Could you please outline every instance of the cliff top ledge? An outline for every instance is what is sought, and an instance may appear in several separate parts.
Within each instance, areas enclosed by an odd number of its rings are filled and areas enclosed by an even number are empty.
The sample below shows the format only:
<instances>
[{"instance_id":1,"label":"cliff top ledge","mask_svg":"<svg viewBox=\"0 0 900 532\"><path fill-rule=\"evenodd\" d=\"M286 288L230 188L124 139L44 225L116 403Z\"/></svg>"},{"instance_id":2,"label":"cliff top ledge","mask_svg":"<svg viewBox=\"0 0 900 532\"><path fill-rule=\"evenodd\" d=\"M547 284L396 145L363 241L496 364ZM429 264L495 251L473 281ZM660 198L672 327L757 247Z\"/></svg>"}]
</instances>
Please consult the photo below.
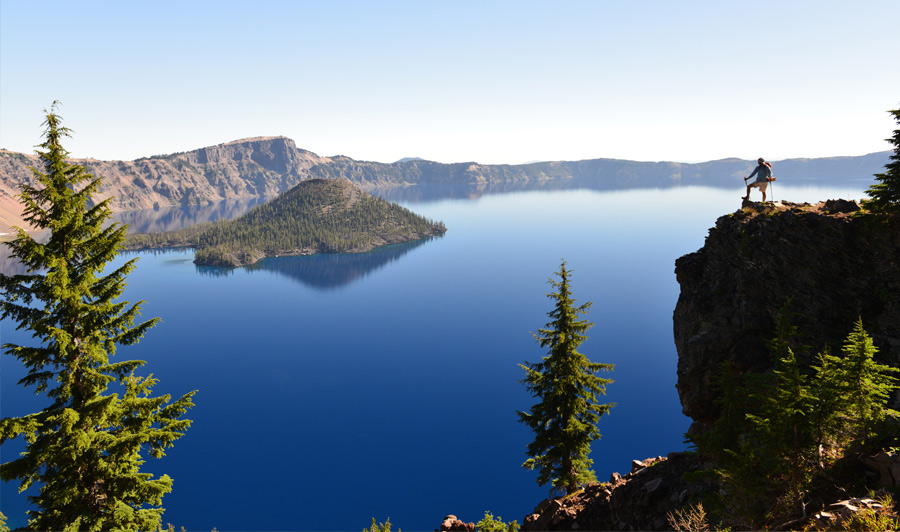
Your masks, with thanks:
<instances>
[{"instance_id":1,"label":"cliff top ledge","mask_svg":"<svg viewBox=\"0 0 900 532\"><path fill-rule=\"evenodd\" d=\"M855 200L831 199L814 204L806 203L795 203L786 201L764 202L756 202L744 199L742 203L742 212L752 216L756 214L774 214L779 212L788 211L796 213L811 213L844 217L848 217L861 210L860 204Z\"/></svg>"}]
</instances>

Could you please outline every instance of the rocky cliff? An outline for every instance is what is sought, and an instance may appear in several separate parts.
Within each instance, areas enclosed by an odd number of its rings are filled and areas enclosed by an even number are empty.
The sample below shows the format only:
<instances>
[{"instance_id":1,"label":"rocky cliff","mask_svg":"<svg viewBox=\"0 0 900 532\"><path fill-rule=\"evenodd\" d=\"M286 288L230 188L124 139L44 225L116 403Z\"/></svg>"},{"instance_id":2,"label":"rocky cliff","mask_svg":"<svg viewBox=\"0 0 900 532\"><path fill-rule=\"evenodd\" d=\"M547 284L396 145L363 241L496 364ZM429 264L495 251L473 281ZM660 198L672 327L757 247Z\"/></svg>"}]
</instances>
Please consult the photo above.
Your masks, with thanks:
<instances>
[{"instance_id":1,"label":"rocky cliff","mask_svg":"<svg viewBox=\"0 0 900 532\"><path fill-rule=\"evenodd\" d=\"M701 249L676 260L675 274L682 290L674 313L674 335L679 358L677 386L685 414L694 420L691 431L701 431L717 418L716 391L711 381L720 363L728 360L741 372L770 370L773 366L765 342L773 336L777 314L788 303L802 343L812 347L811 356L828 344L836 353L859 316L879 349L881 361L900 367L900 220L885 222L853 215L860 209L854 201L832 200L815 204L745 202L742 209L718 219ZM523 530L671 530L666 514L696 503L704 494L719 491L709 478L688 475L705 468L697 454L674 452L668 456L634 461L632 471L624 476L614 472L607 483L593 483L571 496L543 501L523 521ZM822 520L819 525L833 530L841 508L863 508L858 501L818 502L826 510L808 517ZM878 473L888 467L900 469L900 460L883 454L864 459L852 474L862 477L864 466ZM896 486L896 476L880 473L883 486ZM872 464L884 457L887 465Z\"/></svg>"},{"instance_id":2,"label":"rocky cliff","mask_svg":"<svg viewBox=\"0 0 900 532\"><path fill-rule=\"evenodd\" d=\"M693 430L700 430L716 418L715 390L710 381L723 361L731 361L740 372L765 371L773 366L765 342L773 336L776 317L781 308L788 303L802 343L812 347L809 357L828 346L836 353L859 316L880 350L881 360L900 367L900 224L887 224L852 216L858 208L855 202L832 200L815 205L784 203L746 203L743 209L718 219L701 250L677 259L675 271L681 290L674 314L674 336L678 354L678 389L684 413L694 420Z\"/></svg>"},{"instance_id":3,"label":"rocky cliff","mask_svg":"<svg viewBox=\"0 0 900 532\"><path fill-rule=\"evenodd\" d=\"M297 147L293 141L284 137L259 137L231 142L187 152L124 161L74 160L86 166L90 174L103 177L103 185L95 200L110 198L113 211L127 211L160 207L206 204L222 200L276 195L309 178L345 178L364 188L418 184L471 184L478 185L539 183L562 180L586 187L602 189L696 185L740 187L754 165L750 160L730 159L692 164L669 162L643 162L609 159L545 162L517 165L485 165L472 162L445 164L418 159L402 160L391 164L354 160L345 156L323 157ZM821 159L795 159L776 163L776 176L803 179L816 175L816 183L845 182L849 178L870 179L873 174L882 171L890 152L880 152L864 156ZM14 197L21 182L33 183L31 167L39 167L36 156L0 150L0 233L8 231L11 225L22 225L21 209Z\"/></svg>"}]
</instances>

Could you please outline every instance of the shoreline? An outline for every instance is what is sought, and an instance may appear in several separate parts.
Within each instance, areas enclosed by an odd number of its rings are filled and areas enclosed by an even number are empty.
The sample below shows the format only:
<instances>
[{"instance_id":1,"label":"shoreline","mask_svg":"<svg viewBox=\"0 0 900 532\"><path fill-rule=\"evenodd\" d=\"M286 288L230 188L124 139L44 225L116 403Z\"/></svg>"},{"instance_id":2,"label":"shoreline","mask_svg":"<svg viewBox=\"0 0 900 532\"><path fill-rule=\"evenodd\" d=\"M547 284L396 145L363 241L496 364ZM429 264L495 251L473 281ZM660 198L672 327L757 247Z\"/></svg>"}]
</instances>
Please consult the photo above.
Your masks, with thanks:
<instances>
[{"instance_id":1,"label":"shoreline","mask_svg":"<svg viewBox=\"0 0 900 532\"><path fill-rule=\"evenodd\" d=\"M382 247L444 236L446 229L442 231L436 230L429 234L419 235L413 238L386 241L369 246L344 250L328 250L320 251L309 248L288 251L283 250L269 254L259 250L248 250L242 253L250 253L251 260L239 260L233 253L228 256L233 260L226 262L197 262L196 252L202 249L192 244L182 244L166 246L123 247L121 251L137 253L147 251L162 251L184 249L190 248L194 250L195 256L193 263L198 266L230 268L234 269L253 265L266 258L272 258L315 255L320 254L354 254L367 253Z\"/></svg>"}]
</instances>

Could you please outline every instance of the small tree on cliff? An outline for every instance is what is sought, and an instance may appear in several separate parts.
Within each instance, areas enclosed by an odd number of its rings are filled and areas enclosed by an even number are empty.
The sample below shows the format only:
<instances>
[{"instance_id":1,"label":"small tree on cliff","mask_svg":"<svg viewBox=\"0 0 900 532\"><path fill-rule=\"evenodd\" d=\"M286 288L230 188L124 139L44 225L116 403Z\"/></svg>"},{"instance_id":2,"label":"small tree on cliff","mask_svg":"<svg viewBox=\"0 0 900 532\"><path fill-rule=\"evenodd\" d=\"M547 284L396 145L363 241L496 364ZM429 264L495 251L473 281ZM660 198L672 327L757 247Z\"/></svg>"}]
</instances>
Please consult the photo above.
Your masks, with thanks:
<instances>
[{"instance_id":1,"label":"small tree on cliff","mask_svg":"<svg viewBox=\"0 0 900 532\"><path fill-rule=\"evenodd\" d=\"M900 215L900 127L893 132L892 139L886 139L894 145L894 152L890 158L892 162L886 164L886 172L875 175L877 183L870 186L867 193L871 199L864 200L863 204L870 212L892 215ZM889 111L900 126L900 109Z\"/></svg>"},{"instance_id":2,"label":"small tree on cliff","mask_svg":"<svg viewBox=\"0 0 900 532\"><path fill-rule=\"evenodd\" d=\"M745 438L740 453L746 456L754 456L755 476L759 470L770 471L769 475L759 478L759 482L765 487L766 481L773 480L776 489L785 495L778 500L787 504L788 511L794 503L800 503L811 481L819 442L815 438L815 417L817 402L811 391L808 375L799 360L795 350L806 351L805 346L796 345L797 326L792 325L790 313L786 304L782 309L777 320L775 337L767 343L775 363L774 370L762 387L751 392L751 396L756 395L760 406L757 413L748 413L747 418L753 429Z\"/></svg>"},{"instance_id":3,"label":"small tree on cliff","mask_svg":"<svg viewBox=\"0 0 900 532\"><path fill-rule=\"evenodd\" d=\"M539 470L538 485L551 483L554 488L569 493L574 492L579 484L596 480L589 457L591 442L601 437L596 425L601 416L608 413L615 404L598 402L599 395L605 395L605 387L614 381L597 376L598 371L612 371L613 365L592 362L576 350L586 339L585 332L594 324L578 317L588 312L591 302L576 307L569 285L569 273L563 260L558 274L560 281L548 280L556 291L546 295L555 302L553 310L548 313L552 320L534 336L542 348L548 348L549 354L537 363L527 363L519 365L526 371L526 378L520 381L539 401L527 412L518 412L521 421L535 432L535 440L527 446L528 459L522 467Z\"/></svg>"},{"instance_id":4,"label":"small tree on cliff","mask_svg":"<svg viewBox=\"0 0 900 532\"><path fill-rule=\"evenodd\" d=\"M33 170L38 186L23 186L19 197L24 206L25 220L37 229L51 231L47 243L40 243L20 228L15 239L6 245L27 268L27 274L0 277L0 319L11 318L19 329L29 329L38 346L6 344L2 348L26 367L28 373L19 383L47 396L49 403L42 411L20 417L0 419L0 443L22 436L26 441L26 452L0 466L0 476L5 481L19 480L21 491L37 484L37 494L28 498L39 509L29 512L29 528L37 530L92 530L125 529L156 530L160 522L162 496L171 490L172 480L166 474L156 479L140 470L143 450L158 459L189 426L190 420L179 419L192 405L192 392L170 403L170 396L151 397L155 378L134 375L144 361L109 362L118 345L134 345L158 319L153 319L134 325L141 305L117 301L125 287L125 276L135 268L136 258L104 276L104 269L114 259L125 234L125 227L115 224L104 226L111 213L105 201L87 209L90 196L97 191L100 181L91 177L83 166L69 164L60 140L69 133L53 110L46 115L45 141L38 152L44 171ZM107 389L118 380L120 395Z\"/></svg>"},{"instance_id":5,"label":"small tree on cliff","mask_svg":"<svg viewBox=\"0 0 900 532\"><path fill-rule=\"evenodd\" d=\"M879 351L864 328L861 317L854 325L854 330L846 337L841 356L832 355L827 352L820 355L821 368L816 368L822 379L827 381L828 389L834 391L834 414L837 422L837 432L834 436L862 444L867 443L875 435L880 424L889 416L894 417L898 416L898 412L886 407L892 394L897 388L897 378L892 375L900 370L877 362L873 356Z\"/></svg>"}]
</instances>

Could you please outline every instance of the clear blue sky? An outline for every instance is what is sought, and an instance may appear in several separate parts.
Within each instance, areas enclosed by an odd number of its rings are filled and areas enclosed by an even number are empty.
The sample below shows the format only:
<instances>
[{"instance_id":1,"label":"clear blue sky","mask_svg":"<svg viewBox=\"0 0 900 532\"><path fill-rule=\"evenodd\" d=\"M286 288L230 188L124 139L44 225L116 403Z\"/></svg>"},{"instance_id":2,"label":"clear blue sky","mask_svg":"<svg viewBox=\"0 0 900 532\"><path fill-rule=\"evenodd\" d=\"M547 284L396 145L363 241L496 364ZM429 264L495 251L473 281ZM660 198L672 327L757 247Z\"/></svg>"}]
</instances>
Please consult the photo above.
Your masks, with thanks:
<instances>
[{"instance_id":1,"label":"clear blue sky","mask_svg":"<svg viewBox=\"0 0 900 532\"><path fill-rule=\"evenodd\" d=\"M0 0L0 147L30 154L40 141L42 113L55 99L74 136L67 145L73 156L124 160L188 150L252 136L284 135L317 154L390 162L410 155L443 162L519 163L536 160L575 160L605 157L641 160L703 161L729 157L778 159L863 154L892 148L885 140L896 126L886 111L900 107L899 31L900 1L866 1L564 1L298 1L60 1Z\"/></svg>"}]
</instances>

